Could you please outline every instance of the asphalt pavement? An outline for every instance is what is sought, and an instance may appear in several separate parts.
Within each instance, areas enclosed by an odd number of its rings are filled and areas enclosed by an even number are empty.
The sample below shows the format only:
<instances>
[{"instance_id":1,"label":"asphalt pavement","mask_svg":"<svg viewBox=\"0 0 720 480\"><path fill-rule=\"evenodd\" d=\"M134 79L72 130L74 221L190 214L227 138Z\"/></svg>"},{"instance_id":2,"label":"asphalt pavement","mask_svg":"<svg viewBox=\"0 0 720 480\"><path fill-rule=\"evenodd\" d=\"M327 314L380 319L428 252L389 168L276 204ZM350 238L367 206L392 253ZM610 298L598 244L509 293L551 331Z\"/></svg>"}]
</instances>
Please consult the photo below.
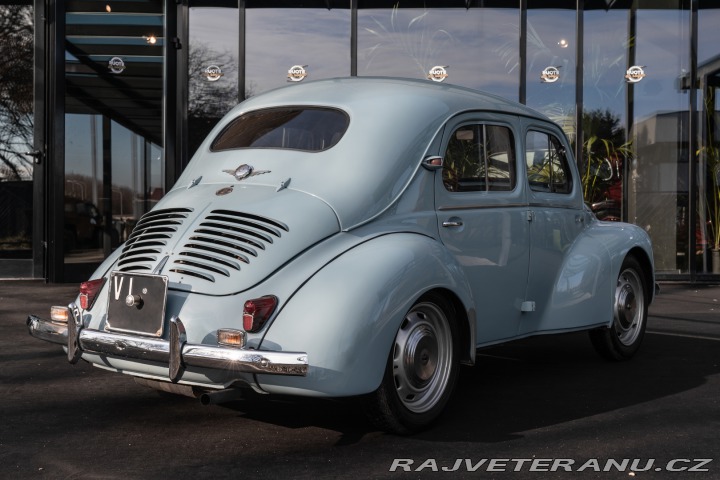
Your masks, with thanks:
<instances>
[{"instance_id":1,"label":"asphalt pavement","mask_svg":"<svg viewBox=\"0 0 720 480\"><path fill-rule=\"evenodd\" d=\"M446 413L431 430L409 437L390 436L369 427L353 402L305 399L250 399L226 405L203 407L194 399L163 395L135 383L130 377L94 368L83 362L70 366L61 348L29 337L24 321L29 313L46 316L50 306L67 304L77 293L77 284L47 284L37 281L0 281L0 478L127 479L164 478L429 478L634 478L661 479L720 478L720 285L661 284L661 291L651 307L646 336L639 354L630 362L608 363L596 356L585 333L532 338L480 351L476 366L462 369L459 385Z\"/></svg>"}]
</instances>

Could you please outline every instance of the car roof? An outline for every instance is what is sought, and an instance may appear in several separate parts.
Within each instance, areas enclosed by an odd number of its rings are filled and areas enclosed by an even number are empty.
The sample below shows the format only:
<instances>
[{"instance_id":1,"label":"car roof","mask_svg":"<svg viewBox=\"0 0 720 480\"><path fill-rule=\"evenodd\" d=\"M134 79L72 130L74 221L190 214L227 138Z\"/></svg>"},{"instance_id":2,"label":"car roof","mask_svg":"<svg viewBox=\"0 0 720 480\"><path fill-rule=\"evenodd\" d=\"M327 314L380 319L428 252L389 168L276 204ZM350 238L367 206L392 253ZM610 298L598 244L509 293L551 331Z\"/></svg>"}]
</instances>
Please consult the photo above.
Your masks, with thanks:
<instances>
[{"instance_id":1,"label":"car roof","mask_svg":"<svg viewBox=\"0 0 720 480\"><path fill-rule=\"evenodd\" d=\"M431 151L437 138L449 119L468 111L497 112L512 116L522 116L549 122L547 118L527 107L497 96L454 85L423 80L376 77L350 77L312 81L289 85L254 96L236 106L218 123L198 151L177 183L176 188L185 185L200 177L204 183L228 182L228 172L245 163L258 170L271 172L242 180L242 184L276 188L283 181L292 180L288 188L305 192L325 202L335 211L342 229L351 229L379 215L401 196L420 167L423 155L439 153ZM334 108L346 112L350 119L348 128L337 144L321 152L283 149L243 148L224 151L211 151L210 146L214 138L239 116L250 111L289 106L300 106Z\"/></svg>"},{"instance_id":2,"label":"car roof","mask_svg":"<svg viewBox=\"0 0 720 480\"><path fill-rule=\"evenodd\" d=\"M375 104L379 111L392 107L392 102L387 101L395 96L414 97L418 103L440 101L446 104L449 110L456 112L468 110L478 110L507 113L549 120L546 116L529 107L496 95L456 85L425 80L388 77L342 77L310 81L280 87L249 98L236 108L246 111L259 107L267 108L270 104L285 105L291 103L297 105L313 105L320 104L348 109L355 105Z\"/></svg>"}]
</instances>

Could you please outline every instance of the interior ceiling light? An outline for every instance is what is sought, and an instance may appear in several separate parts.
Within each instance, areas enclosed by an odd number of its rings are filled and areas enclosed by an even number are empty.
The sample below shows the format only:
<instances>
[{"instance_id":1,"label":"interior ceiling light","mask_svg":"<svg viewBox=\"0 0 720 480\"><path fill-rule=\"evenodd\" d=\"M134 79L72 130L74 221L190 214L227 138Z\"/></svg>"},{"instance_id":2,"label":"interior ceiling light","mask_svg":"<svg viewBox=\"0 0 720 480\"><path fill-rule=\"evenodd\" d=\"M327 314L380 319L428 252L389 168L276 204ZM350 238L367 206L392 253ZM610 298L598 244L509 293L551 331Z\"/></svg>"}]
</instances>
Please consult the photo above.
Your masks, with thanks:
<instances>
[{"instance_id":1,"label":"interior ceiling light","mask_svg":"<svg viewBox=\"0 0 720 480\"><path fill-rule=\"evenodd\" d=\"M558 45L562 48L566 48L568 47L568 43L566 39L560 39L560 42L559 40Z\"/></svg>"},{"instance_id":2,"label":"interior ceiling light","mask_svg":"<svg viewBox=\"0 0 720 480\"><path fill-rule=\"evenodd\" d=\"M109 4L106 4L105 8L106 12L111 13L112 11L112 10Z\"/></svg>"},{"instance_id":3,"label":"interior ceiling light","mask_svg":"<svg viewBox=\"0 0 720 480\"><path fill-rule=\"evenodd\" d=\"M146 41L149 44L153 45L157 43L157 37L153 34L151 34L151 35L143 37Z\"/></svg>"}]
</instances>

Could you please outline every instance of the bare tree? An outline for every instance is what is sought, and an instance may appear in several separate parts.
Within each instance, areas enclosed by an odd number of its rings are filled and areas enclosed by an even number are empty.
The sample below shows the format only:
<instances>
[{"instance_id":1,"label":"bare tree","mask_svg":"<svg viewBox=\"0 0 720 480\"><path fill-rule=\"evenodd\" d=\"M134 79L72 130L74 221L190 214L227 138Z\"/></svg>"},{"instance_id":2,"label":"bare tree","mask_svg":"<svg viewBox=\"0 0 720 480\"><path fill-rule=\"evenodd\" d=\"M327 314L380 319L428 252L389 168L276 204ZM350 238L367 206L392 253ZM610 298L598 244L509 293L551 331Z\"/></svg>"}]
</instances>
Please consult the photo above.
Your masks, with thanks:
<instances>
[{"instance_id":1,"label":"bare tree","mask_svg":"<svg viewBox=\"0 0 720 480\"><path fill-rule=\"evenodd\" d=\"M33 143L33 28L32 6L19 5L0 5L0 168L0 180L28 180L32 171L32 162L22 153L32 149Z\"/></svg>"},{"instance_id":2,"label":"bare tree","mask_svg":"<svg viewBox=\"0 0 720 480\"><path fill-rule=\"evenodd\" d=\"M202 43L196 43L190 46L188 57L189 115L201 117L220 117L237 103L237 67L231 53L217 51ZM208 81L205 71L211 65L219 67L223 71L220 80L214 82Z\"/></svg>"},{"instance_id":3,"label":"bare tree","mask_svg":"<svg viewBox=\"0 0 720 480\"><path fill-rule=\"evenodd\" d=\"M203 43L196 42L191 45L188 55L188 86L189 90L188 101L189 137L188 141L189 154L192 155L206 136L224 114L238 102L237 83L237 67L233 55L228 51L220 52ZM211 66L217 66L222 72L222 76L216 81L210 81L205 70Z\"/></svg>"}]
</instances>

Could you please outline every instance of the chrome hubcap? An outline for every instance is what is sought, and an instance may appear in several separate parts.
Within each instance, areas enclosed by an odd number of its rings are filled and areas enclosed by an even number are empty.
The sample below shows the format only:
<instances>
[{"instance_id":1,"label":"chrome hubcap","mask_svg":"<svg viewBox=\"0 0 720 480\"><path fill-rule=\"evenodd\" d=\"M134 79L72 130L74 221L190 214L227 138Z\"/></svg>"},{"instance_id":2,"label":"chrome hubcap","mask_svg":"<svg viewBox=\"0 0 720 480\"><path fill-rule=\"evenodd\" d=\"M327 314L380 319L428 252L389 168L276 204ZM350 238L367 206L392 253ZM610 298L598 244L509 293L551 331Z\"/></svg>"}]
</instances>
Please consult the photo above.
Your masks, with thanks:
<instances>
[{"instance_id":1,"label":"chrome hubcap","mask_svg":"<svg viewBox=\"0 0 720 480\"><path fill-rule=\"evenodd\" d=\"M618 279L615 295L614 316L614 326L619 341L624 345L628 346L633 344L640 333L644 316L644 310L645 306L643 286L637 272L631 269L627 269L622 272Z\"/></svg>"},{"instance_id":2,"label":"chrome hubcap","mask_svg":"<svg viewBox=\"0 0 720 480\"><path fill-rule=\"evenodd\" d=\"M392 360L393 376L398 397L406 408L415 413L423 413L435 406L442 397L449 380L452 364L452 337L447 320L442 310L432 303L419 303L407 314L396 336Z\"/></svg>"}]
</instances>

